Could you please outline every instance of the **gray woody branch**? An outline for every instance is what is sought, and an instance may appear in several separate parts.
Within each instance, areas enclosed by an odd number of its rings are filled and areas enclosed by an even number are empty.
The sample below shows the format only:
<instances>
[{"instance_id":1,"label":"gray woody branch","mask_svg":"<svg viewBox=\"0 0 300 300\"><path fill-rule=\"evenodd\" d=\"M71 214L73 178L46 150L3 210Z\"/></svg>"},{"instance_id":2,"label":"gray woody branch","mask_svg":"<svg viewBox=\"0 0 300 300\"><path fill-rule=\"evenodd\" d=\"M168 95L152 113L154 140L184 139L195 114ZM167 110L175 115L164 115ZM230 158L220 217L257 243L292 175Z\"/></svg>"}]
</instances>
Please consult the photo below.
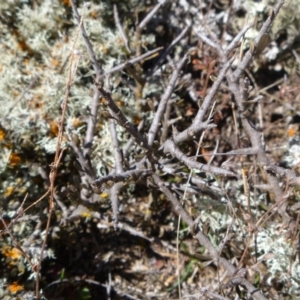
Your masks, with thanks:
<instances>
[{"instance_id":1,"label":"gray woody branch","mask_svg":"<svg viewBox=\"0 0 300 300\"><path fill-rule=\"evenodd\" d=\"M96 180L92 183L92 185L95 191L100 192L105 188L111 188L115 183L122 182L136 181L143 177L144 177L148 176L152 174L152 170L146 169L142 170L138 169L136 170L132 170L124 172L120 174L114 174L102 177Z\"/></svg>"}]
</instances>

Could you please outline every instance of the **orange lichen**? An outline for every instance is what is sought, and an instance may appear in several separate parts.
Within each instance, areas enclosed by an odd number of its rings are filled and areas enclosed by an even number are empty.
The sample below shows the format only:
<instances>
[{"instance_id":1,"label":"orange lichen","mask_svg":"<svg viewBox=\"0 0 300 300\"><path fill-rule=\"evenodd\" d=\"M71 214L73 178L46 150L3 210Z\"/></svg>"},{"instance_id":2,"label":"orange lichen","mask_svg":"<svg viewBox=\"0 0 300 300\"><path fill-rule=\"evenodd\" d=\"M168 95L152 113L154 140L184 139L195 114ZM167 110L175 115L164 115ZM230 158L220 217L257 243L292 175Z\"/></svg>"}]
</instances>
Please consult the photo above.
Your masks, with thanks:
<instances>
[{"instance_id":1,"label":"orange lichen","mask_svg":"<svg viewBox=\"0 0 300 300\"><path fill-rule=\"evenodd\" d=\"M58 135L59 131L59 127L57 122L54 119L50 124L50 136L53 138Z\"/></svg>"},{"instance_id":2,"label":"orange lichen","mask_svg":"<svg viewBox=\"0 0 300 300\"><path fill-rule=\"evenodd\" d=\"M122 100L118 100L116 103L119 108L120 108L124 106L124 102Z\"/></svg>"},{"instance_id":3,"label":"orange lichen","mask_svg":"<svg viewBox=\"0 0 300 300\"><path fill-rule=\"evenodd\" d=\"M201 153L206 162L209 162L211 158L211 155L212 151L207 149L208 148L202 147L201 149Z\"/></svg>"},{"instance_id":4,"label":"orange lichen","mask_svg":"<svg viewBox=\"0 0 300 300\"><path fill-rule=\"evenodd\" d=\"M296 130L297 132L296 127L292 126L288 129L288 136L291 138L295 136L296 134Z\"/></svg>"},{"instance_id":5,"label":"orange lichen","mask_svg":"<svg viewBox=\"0 0 300 300\"><path fill-rule=\"evenodd\" d=\"M13 248L9 249L8 247L4 247L2 250L3 255L13 260L17 260L22 257L22 254L20 250L16 248Z\"/></svg>"},{"instance_id":6,"label":"orange lichen","mask_svg":"<svg viewBox=\"0 0 300 300\"><path fill-rule=\"evenodd\" d=\"M9 165L12 167L14 167L20 164L21 160L21 158L17 153L13 152L14 153L11 153L9 160Z\"/></svg>"},{"instance_id":7,"label":"orange lichen","mask_svg":"<svg viewBox=\"0 0 300 300\"><path fill-rule=\"evenodd\" d=\"M6 188L4 195L5 197L9 197L13 192L14 191L14 187L10 186Z\"/></svg>"},{"instance_id":8,"label":"orange lichen","mask_svg":"<svg viewBox=\"0 0 300 300\"><path fill-rule=\"evenodd\" d=\"M6 288L12 293L18 293L16 292L22 291L24 290L24 286L20 285L16 282L14 282Z\"/></svg>"},{"instance_id":9,"label":"orange lichen","mask_svg":"<svg viewBox=\"0 0 300 300\"><path fill-rule=\"evenodd\" d=\"M1 129L0 130L0 141L3 141L5 139L6 135L5 131Z\"/></svg>"},{"instance_id":10,"label":"orange lichen","mask_svg":"<svg viewBox=\"0 0 300 300\"><path fill-rule=\"evenodd\" d=\"M52 58L51 59L51 65L55 68L59 66L60 66L60 61L56 59Z\"/></svg>"},{"instance_id":11,"label":"orange lichen","mask_svg":"<svg viewBox=\"0 0 300 300\"><path fill-rule=\"evenodd\" d=\"M89 13L89 14L91 18L96 19L97 17L97 12L94 10Z\"/></svg>"},{"instance_id":12,"label":"orange lichen","mask_svg":"<svg viewBox=\"0 0 300 300\"><path fill-rule=\"evenodd\" d=\"M27 44L26 40L20 33L17 29L13 29L12 32L15 36L17 40L17 46L19 50L26 52L30 54L32 54L34 52L31 47Z\"/></svg>"},{"instance_id":13,"label":"orange lichen","mask_svg":"<svg viewBox=\"0 0 300 300\"><path fill-rule=\"evenodd\" d=\"M106 104L107 100L103 97L100 98L100 103L102 104Z\"/></svg>"},{"instance_id":14,"label":"orange lichen","mask_svg":"<svg viewBox=\"0 0 300 300\"><path fill-rule=\"evenodd\" d=\"M109 49L106 45L102 45L100 43L98 47L99 51L100 51L104 54L109 54Z\"/></svg>"},{"instance_id":15,"label":"orange lichen","mask_svg":"<svg viewBox=\"0 0 300 300\"><path fill-rule=\"evenodd\" d=\"M74 128L77 128L83 126L84 123L79 119L77 118L73 118L73 124Z\"/></svg>"},{"instance_id":16,"label":"orange lichen","mask_svg":"<svg viewBox=\"0 0 300 300\"><path fill-rule=\"evenodd\" d=\"M14 91L13 89L12 94L14 97L18 97L20 95L19 91L15 90Z\"/></svg>"},{"instance_id":17,"label":"orange lichen","mask_svg":"<svg viewBox=\"0 0 300 300\"><path fill-rule=\"evenodd\" d=\"M135 125L141 124L139 123L143 120L138 116L136 115L135 117L134 115L133 122Z\"/></svg>"},{"instance_id":18,"label":"orange lichen","mask_svg":"<svg viewBox=\"0 0 300 300\"><path fill-rule=\"evenodd\" d=\"M71 5L71 1L69 0L62 0L63 4L70 7Z\"/></svg>"},{"instance_id":19,"label":"orange lichen","mask_svg":"<svg viewBox=\"0 0 300 300\"><path fill-rule=\"evenodd\" d=\"M26 42L25 39L21 39L19 40L17 45L19 49L25 52L25 51L31 53L31 49Z\"/></svg>"}]
</instances>

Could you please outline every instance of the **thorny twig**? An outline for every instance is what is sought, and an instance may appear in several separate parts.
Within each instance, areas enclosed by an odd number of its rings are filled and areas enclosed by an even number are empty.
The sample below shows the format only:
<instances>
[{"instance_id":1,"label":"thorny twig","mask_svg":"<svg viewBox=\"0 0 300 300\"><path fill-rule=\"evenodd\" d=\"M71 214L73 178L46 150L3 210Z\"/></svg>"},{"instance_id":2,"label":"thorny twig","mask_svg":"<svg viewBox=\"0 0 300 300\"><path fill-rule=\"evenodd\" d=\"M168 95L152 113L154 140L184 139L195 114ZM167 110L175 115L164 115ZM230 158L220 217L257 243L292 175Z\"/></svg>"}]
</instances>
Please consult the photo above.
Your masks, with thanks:
<instances>
[{"instance_id":1,"label":"thorny twig","mask_svg":"<svg viewBox=\"0 0 300 300\"><path fill-rule=\"evenodd\" d=\"M113 153L114 157L115 165L114 175L110 175L114 178L113 180L117 179L116 178L116 173L120 173L122 174L124 172L122 155L117 135L116 128L115 120L111 119L109 121L109 125L111 134L111 138L113 147ZM112 204L113 217L114 219L115 228L116 230L116 225L118 222L118 202L119 192L123 186L121 182L122 180L118 181L113 182L115 183L110 191L111 200ZM106 181L107 185L108 181Z\"/></svg>"},{"instance_id":2,"label":"thorny twig","mask_svg":"<svg viewBox=\"0 0 300 300\"><path fill-rule=\"evenodd\" d=\"M166 109L167 103L174 89L177 79L178 81L179 73L187 59L187 55L185 55L178 65L177 65L175 70L174 70L168 85L161 99L158 107L156 111L155 116L150 127L148 135L148 142L151 147L153 144L158 130L161 125L163 114L164 114Z\"/></svg>"},{"instance_id":3,"label":"thorny twig","mask_svg":"<svg viewBox=\"0 0 300 300\"><path fill-rule=\"evenodd\" d=\"M118 11L117 6L115 3L113 8L114 10L114 17L116 25L119 31L125 46L128 53L131 53L131 51L129 47L128 39L124 31L119 18L119 14Z\"/></svg>"},{"instance_id":4,"label":"thorny twig","mask_svg":"<svg viewBox=\"0 0 300 300\"><path fill-rule=\"evenodd\" d=\"M269 166L269 162L266 156L261 140L260 134L250 123L244 114L244 103L247 99L241 92L240 79L254 55L249 49L235 71L230 68L235 57L229 57L231 53L238 45L239 41L252 24L249 24L242 30L225 50L214 41L199 34L207 44L215 48L219 55L221 63L220 72L204 99L192 124L181 132L166 140L160 149L156 153L153 146L159 131L167 105L171 95L174 91L176 82L180 75L179 73L187 59L188 53L184 56L172 74L165 92L160 101L149 130L147 138L137 130L112 99L111 94L102 87L102 80L106 78L108 74L118 71L127 66L127 61L104 74L96 59L91 44L83 26L80 26L92 64L97 76L95 81L96 87L93 102L92 120L88 127L89 132L86 138L87 145L92 143L98 105L99 96L102 96L110 114L110 128L114 146L115 170L107 177L98 179L92 183L96 186L109 182L113 183L112 193L113 201L113 212L115 220L115 227L121 227L117 221L118 195L121 187L120 183L126 181L128 174L143 174L147 176L151 176L155 185L166 197L172 204L174 210L193 231L195 226L194 221L182 206L173 192L160 176L160 172L168 168L162 164L163 154L171 154L190 168L196 169L216 175L229 176L237 176L232 172L215 166L194 161L179 149L181 142L193 139L205 129L216 127L214 124L210 124L211 120L205 120L213 100L225 78L226 78L231 91L235 97L235 101L239 110L242 126L251 141L251 147L246 149L234 149L229 155L245 154L257 155L258 164ZM123 167L123 160L115 128L116 124L126 129L133 139L135 143L145 150L145 155L141 162L131 164L132 170L125 171ZM236 268L227 260L220 256L220 252L213 245L209 239L201 230L197 229L195 236L200 244L204 245L214 262L224 267L230 276L234 276L237 272ZM267 171L268 182L278 202L282 198L283 194L277 179L274 175ZM266 299L246 278L239 277L234 283L245 286L255 299ZM280 1L273 11L272 16L264 24L258 36L255 40L254 47L258 45L261 38L265 33L284 2ZM141 35L141 31L163 3L162 0L137 27L137 36ZM142 60L141 49L137 43L136 55L137 61L128 60L130 65ZM89 150L80 157L79 161L83 165L87 154L91 154ZM72 2L73 10L76 17L79 21L79 15L73 1ZM119 23L115 8L115 15L116 23ZM52 169L55 175L56 169Z\"/></svg>"}]
</instances>

